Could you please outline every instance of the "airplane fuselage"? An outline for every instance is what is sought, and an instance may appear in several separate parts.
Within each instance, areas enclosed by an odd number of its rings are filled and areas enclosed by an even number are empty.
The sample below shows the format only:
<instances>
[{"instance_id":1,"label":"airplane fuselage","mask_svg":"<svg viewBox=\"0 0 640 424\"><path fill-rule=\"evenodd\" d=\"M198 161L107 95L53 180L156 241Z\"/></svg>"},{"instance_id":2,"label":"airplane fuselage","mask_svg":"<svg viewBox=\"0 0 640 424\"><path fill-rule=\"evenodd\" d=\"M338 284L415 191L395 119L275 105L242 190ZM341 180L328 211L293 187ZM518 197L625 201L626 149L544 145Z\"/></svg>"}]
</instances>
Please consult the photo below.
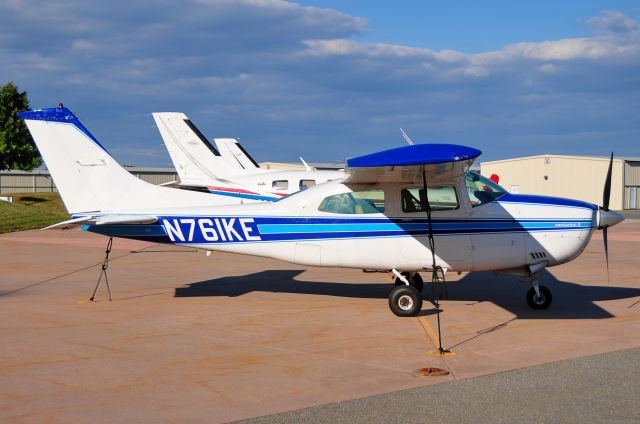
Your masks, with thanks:
<instances>
[{"instance_id":1,"label":"airplane fuselage","mask_svg":"<svg viewBox=\"0 0 640 424\"><path fill-rule=\"evenodd\" d=\"M362 187L329 182L273 203L221 206L214 209L209 208L162 211L144 211L158 216L158 223L146 225L124 225L86 226L86 230L107 235L176 244L201 249L262 256L304 265L344 267L383 271L393 269L416 271L432 268L432 258L428 240L428 223L426 214L418 211L406 212L399 193L415 184L381 184ZM581 201L538 196L506 194L496 200L474 207L463 181L437 184L454 188L458 198L454 209L431 212L437 264L452 271L519 270L531 264L559 265L576 257L584 250L597 224L597 206ZM381 192L378 197L384 196L384 211L376 213L339 213L322 211L327 198L364 190L368 193Z\"/></svg>"},{"instance_id":2,"label":"airplane fuselage","mask_svg":"<svg viewBox=\"0 0 640 424\"><path fill-rule=\"evenodd\" d=\"M207 190L213 194L224 196L239 197L245 202L258 201L273 201L289 195L332 180L342 179L345 175L344 171L338 170L270 170L256 169L237 175L231 176L232 182L240 184L224 186L213 181L206 185Z\"/></svg>"}]
</instances>

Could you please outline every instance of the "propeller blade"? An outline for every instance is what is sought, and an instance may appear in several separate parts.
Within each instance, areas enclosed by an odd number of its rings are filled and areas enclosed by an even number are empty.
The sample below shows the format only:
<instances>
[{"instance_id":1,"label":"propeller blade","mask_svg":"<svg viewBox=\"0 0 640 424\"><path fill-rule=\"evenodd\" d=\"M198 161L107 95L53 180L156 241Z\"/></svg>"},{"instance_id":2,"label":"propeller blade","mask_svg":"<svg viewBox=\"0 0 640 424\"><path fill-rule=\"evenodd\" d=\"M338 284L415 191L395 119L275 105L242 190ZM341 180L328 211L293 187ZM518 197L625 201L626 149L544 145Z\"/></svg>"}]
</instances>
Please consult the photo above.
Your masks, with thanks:
<instances>
[{"instance_id":1,"label":"propeller blade","mask_svg":"<svg viewBox=\"0 0 640 424\"><path fill-rule=\"evenodd\" d=\"M603 228L603 235L604 247L606 263L607 271L608 283L610 284L609 260L608 255L608 227L606 226L604 227Z\"/></svg>"},{"instance_id":2,"label":"propeller blade","mask_svg":"<svg viewBox=\"0 0 640 424\"><path fill-rule=\"evenodd\" d=\"M609 210L610 195L611 189L611 179L613 159L613 151L611 155L607 174L604 187L603 194L603 201L602 208L607 211Z\"/></svg>"}]
</instances>

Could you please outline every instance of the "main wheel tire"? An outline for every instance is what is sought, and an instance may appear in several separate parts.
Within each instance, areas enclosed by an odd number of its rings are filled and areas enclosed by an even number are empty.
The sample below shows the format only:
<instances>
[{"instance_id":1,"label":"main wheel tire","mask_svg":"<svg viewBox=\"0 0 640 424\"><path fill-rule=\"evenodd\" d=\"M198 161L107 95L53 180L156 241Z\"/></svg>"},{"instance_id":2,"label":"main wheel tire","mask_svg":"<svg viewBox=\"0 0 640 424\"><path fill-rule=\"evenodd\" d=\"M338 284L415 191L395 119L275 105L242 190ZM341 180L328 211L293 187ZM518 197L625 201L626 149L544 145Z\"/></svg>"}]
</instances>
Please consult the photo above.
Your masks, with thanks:
<instances>
[{"instance_id":1,"label":"main wheel tire","mask_svg":"<svg viewBox=\"0 0 640 424\"><path fill-rule=\"evenodd\" d=\"M402 285L393 288L389 296L389 306L392 312L397 316L403 317L416 316L420 311L422 307L422 298L417 289L411 286Z\"/></svg>"},{"instance_id":2,"label":"main wheel tire","mask_svg":"<svg viewBox=\"0 0 640 424\"><path fill-rule=\"evenodd\" d=\"M421 293L424 287L424 283L422 278L419 273L414 273L413 278L410 278L410 273L406 272L401 273L409 282L411 286L415 288ZM395 286L404 286L405 284L400 279L396 277L395 282Z\"/></svg>"},{"instance_id":3,"label":"main wheel tire","mask_svg":"<svg viewBox=\"0 0 640 424\"><path fill-rule=\"evenodd\" d=\"M550 290L544 286L539 286L540 296L538 297L534 288L530 288L526 296L527 304L533 309L547 309L551 305L552 301L552 295Z\"/></svg>"},{"instance_id":4,"label":"main wheel tire","mask_svg":"<svg viewBox=\"0 0 640 424\"><path fill-rule=\"evenodd\" d=\"M412 280L410 282L411 286L417 289L420 293L422 292L424 287L424 283L422 278L419 273L415 273Z\"/></svg>"}]
</instances>

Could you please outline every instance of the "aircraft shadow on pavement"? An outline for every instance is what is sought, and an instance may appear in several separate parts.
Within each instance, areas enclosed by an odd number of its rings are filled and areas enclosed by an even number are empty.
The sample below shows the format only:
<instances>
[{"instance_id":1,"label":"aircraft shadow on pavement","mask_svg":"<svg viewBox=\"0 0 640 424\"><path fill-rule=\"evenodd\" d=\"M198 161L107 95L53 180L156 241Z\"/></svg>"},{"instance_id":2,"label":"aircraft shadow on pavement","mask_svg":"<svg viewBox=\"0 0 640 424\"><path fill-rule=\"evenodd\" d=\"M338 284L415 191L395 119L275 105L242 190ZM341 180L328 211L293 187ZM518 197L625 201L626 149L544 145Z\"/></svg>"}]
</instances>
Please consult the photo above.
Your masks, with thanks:
<instances>
[{"instance_id":1,"label":"aircraft shadow on pavement","mask_svg":"<svg viewBox=\"0 0 640 424\"><path fill-rule=\"evenodd\" d=\"M550 272L542 271L539 280L540 284L546 286L552 291L553 302L549 309L543 311L530 309L526 304L525 295L529 288L527 284L518 282L517 278L503 275L497 276L490 272L469 273L460 280L447 282L447 294L441 305L442 310L446 312L446 300L465 301L471 307L480 302L491 302L522 319L588 319L611 318L613 315L595 303L601 301L631 298L640 296L640 289L610 285L592 286L557 280ZM252 292L289 293L369 299L373 298L386 299L393 286L385 281L386 277L380 273L380 283L348 283L305 281L297 279L305 270L269 270L242 276L225 277L197 282L175 289L175 297L225 296L236 297ZM426 302L423 307L423 315L428 315L432 298L431 284L426 284L422 295ZM429 278L429 273L421 273L425 279Z\"/></svg>"}]
</instances>

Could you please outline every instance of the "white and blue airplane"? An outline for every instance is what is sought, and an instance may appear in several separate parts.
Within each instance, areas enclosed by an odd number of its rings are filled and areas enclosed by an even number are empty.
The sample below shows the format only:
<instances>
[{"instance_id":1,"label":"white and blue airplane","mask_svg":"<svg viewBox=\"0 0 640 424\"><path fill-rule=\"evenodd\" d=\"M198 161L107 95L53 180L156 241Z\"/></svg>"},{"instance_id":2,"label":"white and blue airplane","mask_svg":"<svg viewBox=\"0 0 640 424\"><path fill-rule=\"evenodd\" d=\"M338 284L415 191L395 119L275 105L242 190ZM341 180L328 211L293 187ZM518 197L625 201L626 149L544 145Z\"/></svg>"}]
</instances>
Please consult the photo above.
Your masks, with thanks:
<instances>
[{"instance_id":1,"label":"white and blue airplane","mask_svg":"<svg viewBox=\"0 0 640 424\"><path fill-rule=\"evenodd\" d=\"M253 201L274 201L323 182L345 178L345 173L341 170L316 170L306 166L306 170L263 170L235 138L214 138L217 149L210 142L185 114L176 112L156 112L152 114L179 177L180 181L177 187L186 189L207 191L213 194L241 198L245 203Z\"/></svg>"},{"instance_id":2,"label":"white and blue airplane","mask_svg":"<svg viewBox=\"0 0 640 424\"><path fill-rule=\"evenodd\" d=\"M562 198L511 194L489 180L467 170L481 152L473 148L448 144L415 144L349 159L346 175L340 180L326 182L273 202L246 204L223 204L218 196L148 184L126 172L68 109L61 107L21 112L72 218L52 227L67 228L81 226L84 230L109 236L175 244L194 248L267 257L298 264L328 267L343 267L390 273L395 276L397 285L390 291L389 306L397 316L415 316L421 309L423 283L419 272L431 272L435 283L447 272L492 271L520 275L531 283L526 298L532 308L543 309L551 305L551 291L538 283L537 276L543 269L572 261L583 251L596 229L603 229L606 252L607 228L622 221L622 215L608 209L611 180L611 166L606 179L603 206Z\"/></svg>"}]
</instances>

